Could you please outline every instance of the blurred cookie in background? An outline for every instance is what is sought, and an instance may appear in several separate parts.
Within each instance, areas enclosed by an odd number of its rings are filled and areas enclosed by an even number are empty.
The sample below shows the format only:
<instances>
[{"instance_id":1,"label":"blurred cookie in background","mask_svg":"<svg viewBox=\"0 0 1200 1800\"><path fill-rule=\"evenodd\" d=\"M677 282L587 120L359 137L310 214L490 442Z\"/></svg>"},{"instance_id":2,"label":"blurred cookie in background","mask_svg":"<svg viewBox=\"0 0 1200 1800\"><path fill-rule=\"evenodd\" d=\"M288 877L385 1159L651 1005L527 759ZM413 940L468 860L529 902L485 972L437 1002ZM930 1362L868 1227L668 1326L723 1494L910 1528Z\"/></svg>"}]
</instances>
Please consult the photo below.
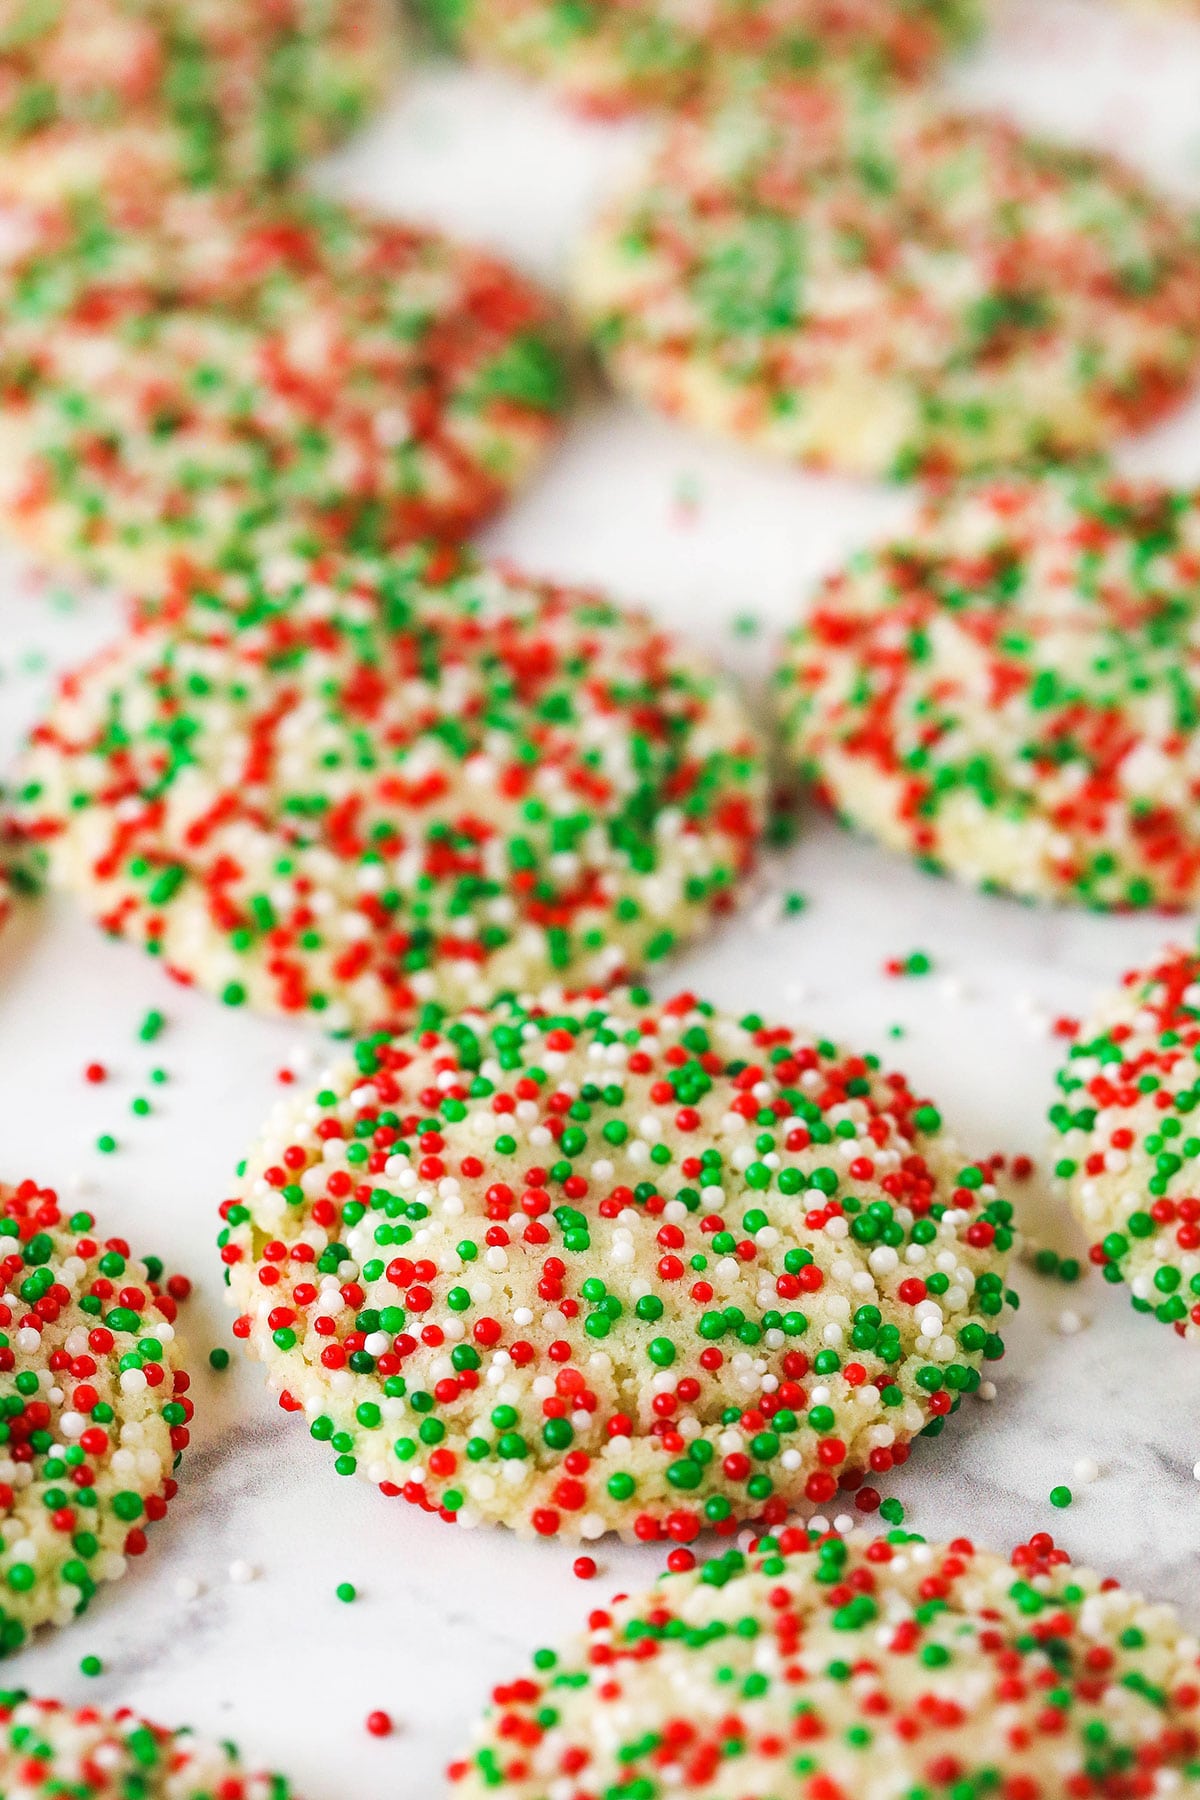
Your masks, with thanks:
<instances>
[{"instance_id":1,"label":"blurred cookie in background","mask_svg":"<svg viewBox=\"0 0 1200 1800\"><path fill-rule=\"evenodd\" d=\"M279 180L362 124L384 97L401 63L396 0L291 0L283 6L239 0L37 0L0 0L0 144L11 150L62 124L94 128L135 123L167 127L179 178L187 183L221 181L253 182Z\"/></svg>"},{"instance_id":2,"label":"blurred cookie in background","mask_svg":"<svg viewBox=\"0 0 1200 1800\"><path fill-rule=\"evenodd\" d=\"M605 116L640 108L670 107L722 89L734 67L746 63L784 72L836 64L873 79L910 82L926 74L942 56L970 41L984 22L984 0L586 0L567 6L552 0L418 0L418 11L445 43L553 86L568 103L585 112Z\"/></svg>"},{"instance_id":3,"label":"blurred cookie in background","mask_svg":"<svg viewBox=\"0 0 1200 1800\"><path fill-rule=\"evenodd\" d=\"M426 230L301 191L256 198L232 190L180 190L154 177L161 133L105 133L90 175L88 134L73 128L58 146L72 164L70 195L11 207L0 269L0 523L43 560L148 591L161 586L179 559L206 559L232 537L281 518L335 546L386 548L424 536L456 536L483 522L531 472L556 430L567 396L567 379L555 308L537 287L495 257Z\"/></svg>"},{"instance_id":4,"label":"blurred cookie in background","mask_svg":"<svg viewBox=\"0 0 1200 1800\"><path fill-rule=\"evenodd\" d=\"M650 409L791 461L863 476L941 476L1019 460L1064 458L1101 450L1122 433L1156 420L1185 394L1200 368L1200 225L1112 158L1030 136L998 118L949 112L918 96L887 97L872 88L838 80L755 81L710 116L676 121L603 209L576 254L572 293L579 318L616 388Z\"/></svg>"}]
</instances>

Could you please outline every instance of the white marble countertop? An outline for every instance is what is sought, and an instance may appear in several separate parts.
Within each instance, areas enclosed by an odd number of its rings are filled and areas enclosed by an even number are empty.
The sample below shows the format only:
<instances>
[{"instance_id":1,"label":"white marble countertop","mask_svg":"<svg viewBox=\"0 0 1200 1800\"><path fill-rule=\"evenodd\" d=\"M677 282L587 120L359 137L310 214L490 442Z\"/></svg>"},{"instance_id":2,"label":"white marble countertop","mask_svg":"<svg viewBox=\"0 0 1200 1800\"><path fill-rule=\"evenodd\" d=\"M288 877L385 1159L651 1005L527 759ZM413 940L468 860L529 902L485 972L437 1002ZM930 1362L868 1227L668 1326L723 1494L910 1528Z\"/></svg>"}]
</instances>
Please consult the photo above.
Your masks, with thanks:
<instances>
[{"instance_id":1,"label":"white marble countertop","mask_svg":"<svg viewBox=\"0 0 1200 1800\"><path fill-rule=\"evenodd\" d=\"M330 1461L266 1396L259 1371L235 1356L229 1372L197 1379L198 1427L177 1503L144 1559L71 1630L44 1639L5 1668L2 1678L37 1691L118 1704L238 1739L254 1761L288 1770L307 1800L427 1800L495 1679L517 1672L530 1648L565 1632L595 1603L658 1572L661 1551L602 1547L594 1583L572 1577L572 1549L451 1528L333 1474ZM798 846L764 873L765 894L798 888L811 902L803 915L772 925L755 906L663 978L882 1050L929 1087L970 1149L1045 1152L1043 1125L1057 1053L1051 1019L1082 1010L1096 989L1188 924L1028 911L924 876L812 818ZM279 1067L321 1055L321 1042L176 989L137 951L107 942L65 902L25 905L0 942L0 1169L83 1192L111 1226L192 1276L197 1293L185 1316L198 1363L228 1334L213 1243L223 1186L277 1093ZM1089 1278L1071 1290L1025 1271L994 1403L970 1402L939 1442L924 1444L893 1484L913 1528L1008 1546L1034 1529L1051 1529L1073 1553L1184 1607L1200 1626L1198 1352L1131 1313L1125 1292ZM603 581L703 637L753 684L765 666L771 639L819 571L908 506L909 497L777 470L597 400L580 412L548 472L492 533L489 542L545 573ZM545 99L499 79L441 67L412 80L385 119L329 167L333 185L488 242L553 281L573 234L633 133L574 122ZM1014 0L991 45L954 78L959 90L1052 128L1121 149L1182 190L1200 196L1200 28L1136 20L1099 0ZM38 709L51 672L112 632L116 607L5 563L0 572L0 758ZM1200 405L1125 455L1130 468L1200 478ZM1021 1201L1031 1228L1063 1249L1078 1242L1036 1181ZM883 961L921 946L936 960L927 980L887 980ZM138 1024L152 1006L169 1020L156 1045L139 1042ZM394 1715L395 1735L371 1739L363 1719L376 1706ZM1064 1480L1078 1492L1068 1513L1051 1509L1048 1490ZM78 1670L84 1654L100 1655L105 1673L90 1682ZM1100 1465L1092 1486L1072 1481L1080 1457ZM82 1077L92 1059L112 1072L99 1087ZM151 1092L152 1116L134 1117L130 1100ZM348 1579L361 1597L346 1607L333 1590ZM120 1142L108 1157L94 1147L106 1130ZM165 1087L147 1085L154 1064L170 1071ZM256 1571L249 1583L230 1577L238 1561Z\"/></svg>"}]
</instances>

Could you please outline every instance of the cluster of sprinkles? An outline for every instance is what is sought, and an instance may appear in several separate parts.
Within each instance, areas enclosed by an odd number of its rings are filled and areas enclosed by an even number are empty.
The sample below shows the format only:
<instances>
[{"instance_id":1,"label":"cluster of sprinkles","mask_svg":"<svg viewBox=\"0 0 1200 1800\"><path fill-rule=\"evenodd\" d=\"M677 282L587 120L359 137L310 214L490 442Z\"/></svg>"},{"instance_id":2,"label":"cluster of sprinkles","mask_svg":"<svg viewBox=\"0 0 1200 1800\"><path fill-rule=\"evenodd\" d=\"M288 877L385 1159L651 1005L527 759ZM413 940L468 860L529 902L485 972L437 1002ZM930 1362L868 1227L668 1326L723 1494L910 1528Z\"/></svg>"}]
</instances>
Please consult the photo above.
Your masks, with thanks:
<instances>
[{"instance_id":1,"label":"cluster of sprinkles","mask_svg":"<svg viewBox=\"0 0 1200 1800\"><path fill-rule=\"evenodd\" d=\"M429 534L460 535L490 514L541 457L567 395L551 304L532 284L490 256L417 228L296 189L265 198L222 189L194 191L117 178L101 161L99 184L66 200L31 204L19 214L0 265L0 515L11 532L45 558L144 589L233 539L279 518L330 545L392 546Z\"/></svg>"},{"instance_id":2,"label":"cluster of sprinkles","mask_svg":"<svg viewBox=\"0 0 1200 1800\"><path fill-rule=\"evenodd\" d=\"M35 733L18 802L25 831L45 848L56 880L80 895L105 928L141 943L177 974L238 1005L318 1018L331 1028L411 1021L426 1002L473 1004L555 980L609 984L625 970L652 965L730 906L762 832L766 780L759 742L730 686L648 619L589 593L533 581L444 549L381 562L292 553L190 577L156 617L63 683L52 715Z\"/></svg>"},{"instance_id":3,"label":"cluster of sprinkles","mask_svg":"<svg viewBox=\"0 0 1200 1800\"><path fill-rule=\"evenodd\" d=\"M278 180L360 124L383 98L399 64L396 10L385 0L287 0L287 5L246 5L243 0L156 0L153 6L121 0L52 0L52 4L20 7L0 38L0 142L6 155L28 150L31 170L58 127L83 126L90 135L113 125L158 129L170 145L175 176L186 182Z\"/></svg>"},{"instance_id":4,"label":"cluster of sprinkles","mask_svg":"<svg viewBox=\"0 0 1200 1800\"><path fill-rule=\"evenodd\" d=\"M927 73L943 54L966 43L981 26L983 7L974 0L820 0L662 0L610 0L607 4L563 5L560 0L419 0L421 10L448 41L485 61L495 61L553 85L570 104L591 115L610 116L633 108L677 105L721 90L742 63L783 70L843 64L872 79L912 81Z\"/></svg>"},{"instance_id":5,"label":"cluster of sprinkles","mask_svg":"<svg viewBox=\"0 0 1200 1800\"><path fill-rule=\"evenodd\" d=\"M883 966L883 973L892 978L915 977L923 977L932 973L935 966L933 959L928 952L918 949L901 956L894 956L886 959Z\"/></svg>"},{"instance_id":6,"label":"cluster of sprinkles","mask_svg":"<svg viewBox=\"0 0 1200 1800\"><path fill-rule=\"evenodd\" d=\"M149 1722L126 1708L111 1714L89 1706L73 1709L56 1700L33 1698L20 1691L0 1692L0 1779L4 1800L291 1800L294 1790L282 1775L247 1770L233 1744L202 1739L188 1730L171 1730Z\"/></svg>"},{"instance_id":7,"label":"cluster of sprinkles","mask_svg":"<svg viewBox=\"0 0 1200 1800\"><path fill-rule=\"evenodd\" d=\"M1187 907L1200 900L1200 641L1192 595L1200 578L1200 497L1118 478L1067 473L1032 480L1000 476L933 501L909 534L866 552L824 582L784 653L777 675L778 705L787 742L797 765L846 819L928 866L1030 899L1070 901L1098 908ZM1064 1018L1053 1029L1066 1037L1076 1026Z\"/></svg>"},{"instance_id":8,"label":"cluster of sprinkles","mask_svg":"<svg viewBox=\"0 0 1200 1800\"><path fill-rule=\"evenodd\" d=\"M1200 1130L1189 1121L1200 1100L1200 953L1176 948L1143 969L1130 971L1071 1046L1056 1080L1061 1096L1049 1112L1056 1150L1055 1172L1067 1200L1090 1239L1090 1259L1107 1281L1128 1284L1132 1305L1186 1337L1200 1338L1200 1200L1196 1197L1195 1170L1200 1151Z\"/></svg>"},{"instance_id":9,"label":"cluster of sprinkles","mask_svg":"<svg viewBox=\"0 0 1200 1800\"><path fill-rule=\"evenodd\" d=\"M365 1039L313 1095L281 1102L226 1205L220 1243L236 1310L235 1336L268 1365L285 1409L302 1415L339 1470L451 1520L504 1522L524 1534L592 1539L606 1532L687 1545L706 1527L728 1535L746 1518L780 1523L794 1503L826 1504L842 1491L864 1512L880 1507L877 1481L904 1462L916 1434L936 1435L1004 1349L999 1333L1014 1228L986 1167L961 1157L934 1106L875 1060L750 1015L737 1022L687 993L657 1005L641 990L449 1016L431 1005L410 1034Z\"/></svg>"},{"instance_id":10,"label":"cluster of sprinkles","mask_svg":"<svg viewBox=\"0 0 1200 1800\"><path fill-rule=\"evenodd\" d=\"M681 1791L701 1797L788 1794L799 1800L979 1800L1135 1800L1193 1792L1200 1781L1200 1667L1197 1646L1172 1613L1071 1562L1043 1531L1004 1560L961 1538L937 1547L898 1530L876 1540L792 1527L759 1541L749 1555L731 1549L692 1572L665 1578L647 1592L592 1611L586 1634L561 1650L537 1650L529 1671L497 1686L469 1753L451 1766L452 1791L463 1800L505 1795L515 1800L593 1800L599 1796L660 1800Z\"/></svg>"},{"instance_id":11,"label":"cluster of sprinkles","mask_svg":"<svg viewBox=\"0 0 1200 1800\"><path fill-rule=\"evenodd\" d=\"M574 306L617 387L656 411L793 461L875 477L957 474L1024 460L1074 456L1102 450L1122 431L1153 421L1184 395L1200 367L1200 231L1178 210L1112 159L1025 136L1002 120L947 112L921 98L888 98L867 84L778 77L754 82L711 115L676 121L589 229L574 263Z\"/></svg>"},{"instance_id":12,"label":"cluster of sprinkles","mask_svg":"<svg viewBox=\"0 0 1200 1800\"><path fill-rule=\"evenodd\" d=\"M166 1017L156 1009L150 1009L144 1016L137 1032L137 1040L143 1044L152 1044L166 1027ZM94 1058L83 1067L83 1080L90 1086L101 1086L109 1081L111 1071L106 1064ZM129 1110L133 1117L140 1119L148 1117L154 1112L153 1102L144 1094L135 1094L129 1102ZM119 1141L112 1132L105 1131L96 1138L96 1148L101 1154L111 1155L119 1149ZM190 1284L184 1276L172 1276L167 1289L177 1301L183 1298L190 1292ZM148 1075L149 1084L156 1089L165 1086L170 1078L167 1069L157 1065L150 1068Z\"/></svg>"},{"instance_id":13,"label":"cluster of sprinkles","mask_svg":"<svg viewBox=\"0 0 1200 1800\"><path fill-rule=\"evenodd\" d=\"M145 1552L147 1527L163 1517L176 1489L174 1470L187 1443L193 1409L175 1331L177 1301L161 1287L158 1261L137 1261L124 1238L100 1238L90 1212L66 1213L54 1192L27 1180L15 1188L0 1188L0 1656L19 1650L38 1625L65 1623L84 1610L100 1584L123 1575L129 1559Z\"/></svg>"}]
</instances>

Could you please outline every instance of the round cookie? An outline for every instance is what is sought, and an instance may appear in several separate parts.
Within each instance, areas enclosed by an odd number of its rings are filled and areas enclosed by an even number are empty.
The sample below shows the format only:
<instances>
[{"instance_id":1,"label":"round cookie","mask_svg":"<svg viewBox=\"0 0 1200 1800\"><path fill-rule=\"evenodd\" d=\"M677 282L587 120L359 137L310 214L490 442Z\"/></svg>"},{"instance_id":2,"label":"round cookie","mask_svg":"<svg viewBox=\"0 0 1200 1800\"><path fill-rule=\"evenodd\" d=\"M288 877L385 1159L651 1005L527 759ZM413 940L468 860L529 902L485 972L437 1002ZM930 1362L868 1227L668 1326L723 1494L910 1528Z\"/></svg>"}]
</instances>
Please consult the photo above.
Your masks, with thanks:
<instances>
[{"instance_id":1,"label":"round cookie","mask_svg":"<svg viewBox=\"0 0 1200 1800\"><path fill-rule=\"evenodd\" d=\"M422 0L422 10L439 35L471 54L553 84L569 103L588 113L607 116L638 107L673 106L728 85L731 69L744 62L785 70L847 64L862 76L907 81L921 77L948 51L965 44L981 26L983 7L973 0L795 0L651 0L593 0L568 8L548 0Z\"/></svg>"},{"instance_id":2,"label":"round cookie","mask_svg":"<svg viewBox=\"0 0 1200 1800\"><path fill-rule=\"evenodd\" d=\"M1105 908L1190 907L1200 902L1200 631L1191 597L1200 576L1200 497L1110 477L1061 474L1038 480L999 478L932 500L910 532L865 552L823 583L783 652L775 682L788 755L844 817L889 846L965 880L1037 900L1072 901Z\"/></svg>"},{"instance_id":3,"label":"round cookie","mask_svg":"<svg viewBox=\"0 0 1200 1800\"><path fill-rule=\"evenodd\" d=\"M126 176L102 192L18 211L0 275L0 520L40 556L143 589L161 583L180 559L212 557L226 541L283 517L330 545L386 547L426 536L458 536L489 516L540 460L565 400L565 376L549 301L529 282L491 257L438 235L299 191L258 201L227 191L181 191L131 179L146 167L138 140Z\"/></svg>"},{"instance_id":4,"label":"round cookie","mask_svg":"<svg viewBox=\"0 0 1200 1800\"><path fill-rule=\"evenodd\" d=\"M165 131L177 177L186 182L278 180L358 126L383 99L398 66L398 9L388 0L290 0L284 5L247 4L244 0L41 0L0 31L0 142L8 149L38 148L40 138L62 126L98 129L134 122Z\"/></svg>"},{"instance_id":5,"label":"round cookie","mask_svg":"<svg viewBox=\"0 0 1200 1800\"><path fill-rule=\"evenodd\" d=\"M1200 356L1200 233L1192 222L1113 159L1030 137L997 118L949 113L920 96L887 98L866 84L780 80L755 84L708 117L683 118L661 137L634 178L611 199L585 237L572 274L575 309L617 388L656 411L789 460L869 476L927 476L1094 451L1162 414L1192 382Z\"/></svg>"},{"instance_id":6,"label":"round cookie","mask_svg":"<svg viewBox=\"0 0 1200 1800\"><path fill-rule=\"evenodd\" d=\"M1050 1109L1059 1188L1089 1237L1091 1258L1107 1281L1128 1283L1133 1308L1173 1327L1180 1336L1200 1339L1200 1202L1195 1197L1200 1135L1189 1119L1200 1098L1200 953L1172 948L1147 967L1127 973L1119 990L1105 1000L1072 1044L1056 1082L1063 1097Z\"/></svg>"},{"instance_id":7,"label":"round cookie","mask_svg":"<svg viewBox=\"0 0 1200 1800\"><path fill-rule=\"evenodd\" d=\"M982 1165L964 1161L934 1108L876 1062L749 1016L739 1022L686 993L660 1006L638 989L615 996L552 1000L445 1019L433 1008L412 1035L372 1038L330 1071L317 1095L278 1107L224 1210L223 1250L240 1339L267 1364L282 1399L336 1455L336 1468L450 1519L504 1523L525 1535L691 1540L706 1525L728 1533L747 1517L779 1522L793 1505L854 1491L865 1509L880 1502L868 1479L905 1461L914 1435L937 1432L1004 1347L997 1331L1012 1240L1011 1211Z\"/></svg>"},{"instance_id":8,"label":"round cookie","mask_svg":"<svg viewBox=\"0 0 1200 1800\"><path fill-rule=\"evenodd\" d=\"M146 623L66 681L26 760L18 806L26 832L47 850L53 879L77 893L106 928L145 944L177 973L236 1004L315 1017L333 1029L411 1022L428 1000L457 1007L556 980L610 984L625 971L656 962L731 906L764 822L766 779L761 747L733 690L649 619L587 592L535 581L451 551L420 551L393 562L268 555L256 539L213 574L193 574L160 623Z\"/></svg>"},{"instance_id":9,"label":"round cookie","mask_svg":"<svg viewBox=\"0 0 1200 1800\"><path fill-rule=\"evenodd\" d=\"M809 1534L793 1526L744 1555L736 1550L591 1614L587 1631L560 1650L540 1650L525 1674L496 1688L469 1755L450 1768L455 1800L551 1800L551 1796L684 1792L701 1800L787 1794L799 1800L894 1800L903 1795L938 1800L993 1793L1001 1800L1050 1800L1195 1792L1200 1781L1200 1673L1196 1641L1173 1612L1071 1563L1043 1532L1004 1559L960 1538L938 1547L896 1531L884 1539Z\"/></svg>"},{"instance_id":10,"label":"round cookie","mask_svg":"<svg viewBox=\"0 0 1200 1800\"><path fill-rule=\"evenodd\" d=\"M0 1655L12 1654L38 1626L66 1624L85 1609L100 1584L123 1576L129 1559L145 1552L147 1526L163 1517L177 1486L172 1474L189 1439L188 1424L193 1411L174 1326L176 1302L158 1288L160 1264L135 1260L123 1238L99 1239L90 1212L66 1213L53 1191L26 1180L15 1188L0 1187L0 1607Z\"/></svg>"},{"instance_id":11,"label":"round cookie","mask_svg":"<svg viewBox=\"0 0 1200 1800\"><path fill-rule=\"evenodd\" d=\"M14 1691L0 1694L0 1780L5 1800L120 1800L289 1800L294 1790L282 1775L247 1772L232 1744L199 1739L187 1730L170 1730L146 1721L126 1708L109 1714L89 1706L73 1710L62 1703Z\"/></svg>"}]
</instances>

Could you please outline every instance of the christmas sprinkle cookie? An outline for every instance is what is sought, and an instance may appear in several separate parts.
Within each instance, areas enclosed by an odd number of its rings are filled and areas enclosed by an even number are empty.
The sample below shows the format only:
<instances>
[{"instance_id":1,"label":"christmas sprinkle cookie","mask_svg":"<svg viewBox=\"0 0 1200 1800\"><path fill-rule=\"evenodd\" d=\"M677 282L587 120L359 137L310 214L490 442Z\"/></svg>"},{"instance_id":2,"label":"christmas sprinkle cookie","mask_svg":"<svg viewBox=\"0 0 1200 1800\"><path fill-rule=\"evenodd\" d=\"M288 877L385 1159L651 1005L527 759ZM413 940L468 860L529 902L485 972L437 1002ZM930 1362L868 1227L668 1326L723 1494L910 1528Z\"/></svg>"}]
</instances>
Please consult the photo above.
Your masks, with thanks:
<instances>
[{"instance_id":1,"label":"christmas sprinkle cookie","mask_svg":"<svg viewBox=\"0 0 1200 1800\"><path fill-rule=\"evenodd\" d=\"M599 4L565 7L552 0L423 0L423 11L443 37L472 54L554 84L568 102L591 114L609 115L640 106L673 106L728 83L730 68L746 61L785 70L844 63L872 78L912 81L927 72L943 54L966 43L979 28L983 8L975 0L786 0L652 0L599 0Z\"/></svg>"},{"instance_id":2,"label":"christmas sprinkle cookie","mask_svg":"<svg viewBox=\"0 0 1200 1800\"><path fill-rule=\"evenodd\" d=\"M148 1722L125 1708L110 1714L88 1706L74 1711L59 1701L36 1699L17 1691L0 1694L0 1782L4 1800L185 1800L289 1800L294 1791L283 1776L247 1771L232 1744L201 1739L186 1730L170 1730Z\"/></svg>"},{"instance_id":3,"label":"christmas sprinkle cookie","mask_svg":"<svg viewBox=\"0 0 1200 1800\"><path fill-rule=\"evenodd\" d=\"M32 149L62 126L95 130L134 123L162 131L169 140L176 175L185 182L278 180L352 130L383 100L398 65L398 11L389 0L289 0L283 5L249 5L240 0L41 0L0 25L0 142L7 151Z\"/></svg>"},{"instance_id":4,"label":"christmas sprinkle cookie","mask_svg":"<svg viewBox=\"0 0 1200 1800\"><path fill-rule=\"evenodd\" d=\"M971 882L1037 899L1115 908L1196 906L1200 898L1200 640L1192 597L1200 576L1200 499L1110 477L1063 474L1039 480L997 479L933 501L910 533L862 554L823 584L785 650L776 676L780 716L791 757L843 816L886 844Z\"/></svg>"},{"instance_id":5,"label":"christmas sprinkle cookie","mask_svg":"<svg viewBox=\"0 0 1200 1800\"><path fill-rule=\"evenodd\" d=\"M1185 392L1200 359L1200 229L1113 159L1031 138L997 118L949 114L916 96L888 100L867 85L777 81L756 85L706 119L684 118L662 137L638 176L610 202L586 237L573 274L575 306L616 387L655 410L790 460L876 477L958 472L1014 460L1070 456L1104 447L1121 432L1156 418Z\"/></svg>"},{"instance_id":6,"label":"christmas sprinkle cookie","mask_svg":"<svg viewBox=\"0 0 1200 1800\"><path fill-rule=\"evenodd\" d=\"M317 1094L279 1107L225 1207L221 1241L240 1338L268 1367L285 1409L301 1413L338 1468L448 1519L505 1523L524 1535L692 1540L705 1525L730 1533L746 1518L782 1521L792 1506L854 1492L863 1511L880 1505L872 1479L904 1462L915 1434L936 1434L1004 1348L998 1332L1014 1230L987 1168L962 1158L933 1106L870 1058L750 1016L738 1022L686 993L660 1006L636 991L447 1017L431 1007L413 1034L372 1038L330 1071Z\"/></svg>"},{"instance_id":7,"label":"christmas sprinkle cookie","mask_svg":"<svg viewBox=\"0 0 1200 1800\"><path fill-rule=\"evenodd\" d=\"M210 556L227 540L283 516L329 544L387 546L422 536L463 533L490 514L541 458L566 395L549 301L495 259L427 232L300 192L259 203L226 192L155 192L119 183L105 196L18 213L13 243L0 266L0 519L38 554L138 588L154 587L178 562Z\"/></svg>"},{"instance_id":8,"label":"christmas sprinkle cookie","mask_svg":"<svg viewBox=\"0 0 1200 1800\"><path fill-rule=\"evenodd\" d=\"M0 1191L0 1656L19 1650L41 1624L63 1625L85 1610L100 1584L123 1576L129 1559L146 1551L146 1526L162 1518L176 1490L174 1471L187 1440L192 1409L175 1330L176 1302L159 1288L160 1264L135 1260L123 1238L100 1239L91 1213L65 1211L53 1191L29 1181Z\"/></svg>"},{"instance_id":9,"label":"christmas sprinkle cookie","mask_svg":"<svg viewBox=\"0 0 1200 1800\"><path fill-rule=\"evenodd\" d=\"M1131 971L1072 1044L1056 1082L1062 1096L1050 1112L1061 1191L1089 1237L1091 1258L1107 1281L1128 1283L1133 1308L1173 1327L1180 1336L1200 1339L1200 1200L1195 1199L1200 1136L1188 1119L1200 1098L1200 953L1174 948L1146 968Z\"/></svg>"},{"instance_id":10,"label":"christmas sprinkle cookie","mask_svg":"<svg viewBox=\"0 0 1200 1800\"><path fill-rule=\"evenodd\" d=\"M766 777L759 743L733 690L647 618L590 593L534 581L450 551L421 552L387 563L266 552L257 540L167 598L167 617L138 629L63 684L53 715L35 734L18 803L27 833L47 851L52 873L110 930L144 944L175 972L235 1004L314 1017L332 1028L411 1022L428 1000L458 1007L556 980L612 984L624 971L655 963L731 905L764 823Z\"/></svg>"},{"instance_id":11,"label":"christmas sprinkle cookie","mask_svg":"<svg viewBox=\"0 0 1200 1800\"><path fill-rule=\"evenodd\" d=\"M1169 1606L1151 1603L1069 1560L1042 1532L1003 1559L961 1538L939 1547L895 1531L885 1539L809 1534L793 1526L744 1555L736 1550L590 1614L587 1632L560 1650L538 1650L527 1673L496 1688L469 1755L450 1768L455 1800L532 1800L632 1792L652 1800L675 1791L703 1797L791 1795L797 1800L960 1800L985 1793L1001 1800L1075 1800L1194 1793L1200 1789L1200 1671L1197 1642Z\"/></svg>"}]
</instances>

